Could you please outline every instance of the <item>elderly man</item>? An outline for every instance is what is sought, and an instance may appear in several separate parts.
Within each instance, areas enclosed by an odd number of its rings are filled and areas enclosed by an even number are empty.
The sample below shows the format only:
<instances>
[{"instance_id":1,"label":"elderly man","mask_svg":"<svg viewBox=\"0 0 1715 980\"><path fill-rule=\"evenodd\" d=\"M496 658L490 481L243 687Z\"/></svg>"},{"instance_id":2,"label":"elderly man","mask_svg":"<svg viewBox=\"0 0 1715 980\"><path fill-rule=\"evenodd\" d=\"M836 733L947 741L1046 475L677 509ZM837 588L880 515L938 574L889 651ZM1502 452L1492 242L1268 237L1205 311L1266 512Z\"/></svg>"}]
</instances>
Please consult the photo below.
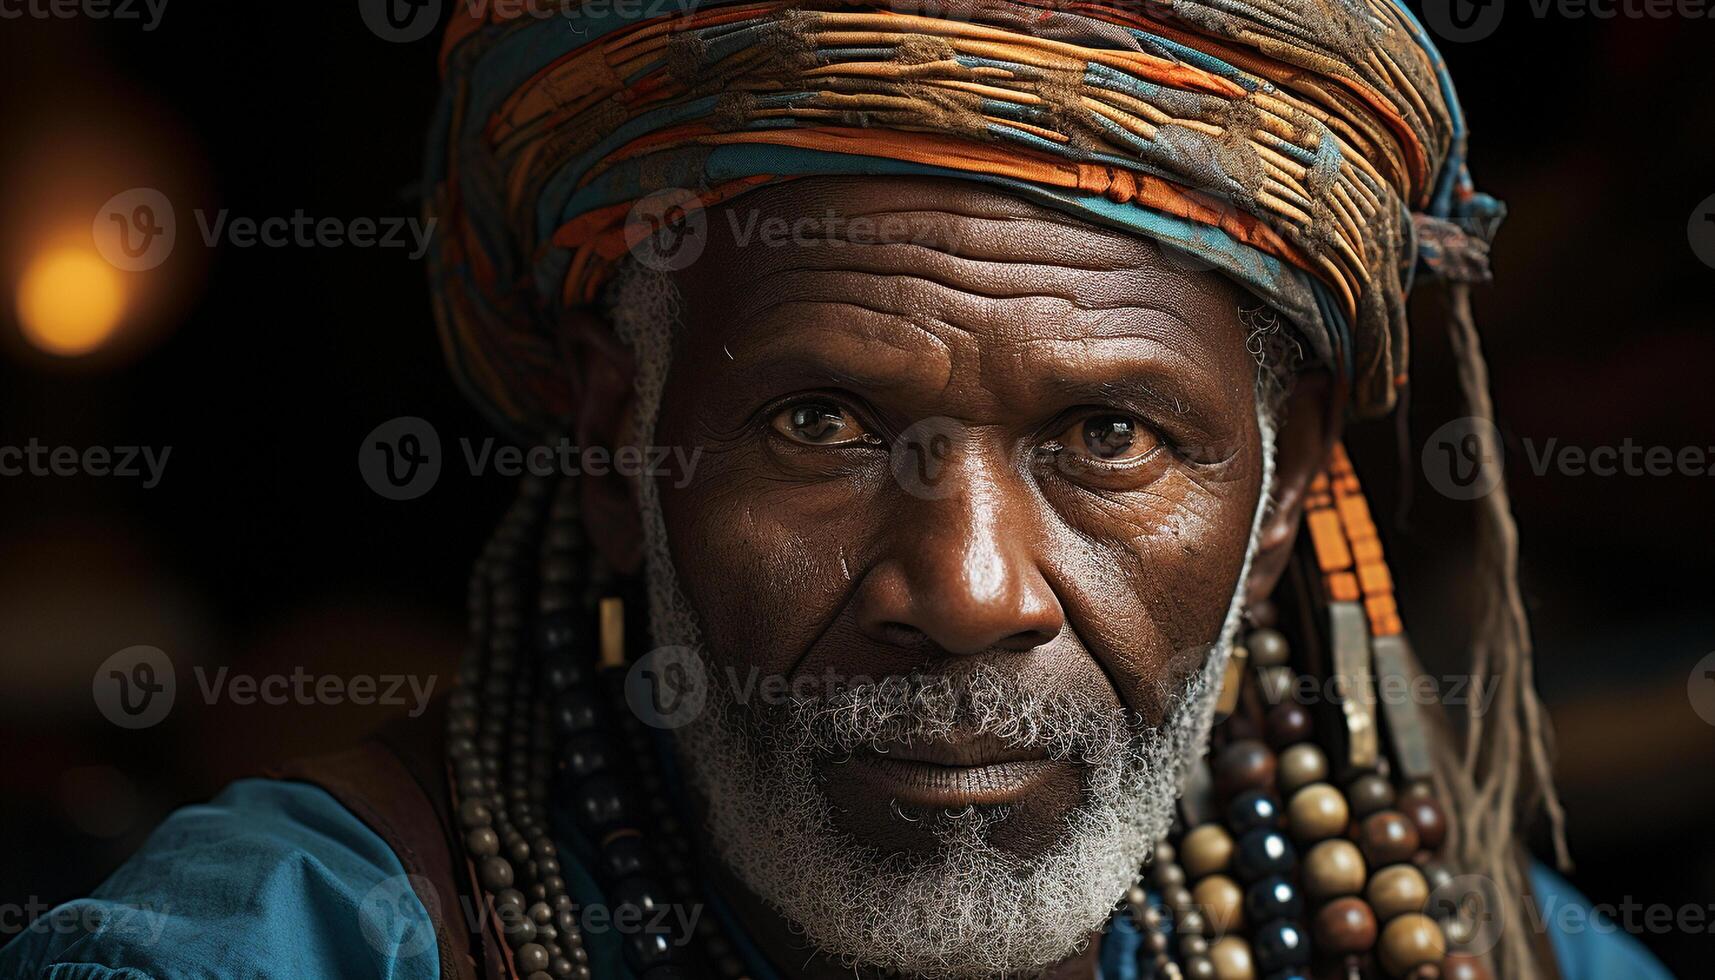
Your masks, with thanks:
<instances>
[{"instance_id":1,"label":"elderly man","mask_svg":"<svg viewBox=\"0 0 1715 980\"><path fill-rule=\"evenodd\" d=\"M562 977L1567 977L1659 974L1629 939L1543 932L1528 909L1564 884L1528 863L1517 835L1540 802L1558 820L1533 690L1504 490L1484 499L1487 549L1472 565L1494 602L1477 628L1475 686L1491 696L1454 720L1402 693L1418 678L1374 525L1338 436L1344 419L1385 414L1406 378L1405 295L1416 276L1445 280L1474 417L1489 411L1464 284L1482 278L1499 205L1470 188L1454 92L1420 26L1390 0L1293 5L764 2L653 15L589 8L457 20L444 46L447 91L431 142L438 310L452 360L473 395L522 440L692 449L680 475L527 480L472 579L472 651L442 718L337 757L292 765L176 815L95 897L54 913L105 917L82 933L26 936L0 956L11 977Z\"/></svg>"}]
</instances>

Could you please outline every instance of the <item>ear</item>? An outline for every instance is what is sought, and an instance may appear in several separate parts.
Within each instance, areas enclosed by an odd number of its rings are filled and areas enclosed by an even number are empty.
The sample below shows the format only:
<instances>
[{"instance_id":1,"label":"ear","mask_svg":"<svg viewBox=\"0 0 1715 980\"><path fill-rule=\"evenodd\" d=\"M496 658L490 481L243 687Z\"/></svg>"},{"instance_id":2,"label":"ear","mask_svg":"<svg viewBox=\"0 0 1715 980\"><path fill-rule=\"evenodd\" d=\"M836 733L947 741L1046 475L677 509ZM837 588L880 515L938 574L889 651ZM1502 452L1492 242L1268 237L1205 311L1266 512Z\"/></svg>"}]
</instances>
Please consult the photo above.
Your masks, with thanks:
<instances>
[{"instance_id":1,"label":"ear","mask_svg":"<svg viewBox=\"0 0 1715 980\"><path fill-rule=\"evenodd\" d=\"M1297 377L1277 421L1273 509L1265 516L1246 588L1245 606L1251 609L1268 600L1288 564L1302 518L1305 495L1314 476L1324 469L1340 431L1345 399L1326 372L1308 372Z\"/></svg>"},{"instance_id":2,"label":"ear","mask_svg":"<svg viewBox=\"0 0 1715 980\"><path fill-rule=\"evenodd\" d=\"M584 309L567 314L561 325L560 344L564 369L572 374L578 393L575 431L571 434L579 448L603 447L611 462L619 448L636 444L634 363L630 353L600 316ZM628 576L641 566L642 538L636 475L622 475L610 464L602 474L580 473L582 518L587 536L612 569Z\"/></svg>"}]
</instances>

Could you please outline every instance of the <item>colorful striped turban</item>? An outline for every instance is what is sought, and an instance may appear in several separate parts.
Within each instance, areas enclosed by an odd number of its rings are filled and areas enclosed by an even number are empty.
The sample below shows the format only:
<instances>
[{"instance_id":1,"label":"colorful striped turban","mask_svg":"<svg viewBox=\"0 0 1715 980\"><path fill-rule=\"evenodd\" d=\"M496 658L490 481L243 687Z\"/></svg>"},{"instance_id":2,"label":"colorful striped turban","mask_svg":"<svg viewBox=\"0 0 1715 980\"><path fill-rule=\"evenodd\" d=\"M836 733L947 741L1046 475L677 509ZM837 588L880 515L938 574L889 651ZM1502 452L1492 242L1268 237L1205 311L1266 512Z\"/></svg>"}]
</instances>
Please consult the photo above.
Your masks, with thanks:
<instances>
[{"instance_id":1,"label":"colorful striped turban","mask_svg":"<svg viewBox=\"0 0 1715 980\"><path fill-rule=\"evenodd\" d=\"M567 310L590 303L627 251L628 217L637 203L670 188L695 207L715 204L767 183L814 175L922 175L974 179L1092 222L1132 231L1189 252L1282 311L1312 356L1345 377L1358 416L1388 411L1407 365L1406 295L1418 270L1465 281L1486 278L1487 242L1503 210L1472 187L1464 165L1464 123L1442 61L1415 16L1392 0L766 0L604 0L503 17L504 4L462 5L442 48L444 93L429 143L430 213L439 220L431 270L442 332L457 375L495 417L527 432L566 419L573 402L555 327Z\"/></svg>"}]
</instances>

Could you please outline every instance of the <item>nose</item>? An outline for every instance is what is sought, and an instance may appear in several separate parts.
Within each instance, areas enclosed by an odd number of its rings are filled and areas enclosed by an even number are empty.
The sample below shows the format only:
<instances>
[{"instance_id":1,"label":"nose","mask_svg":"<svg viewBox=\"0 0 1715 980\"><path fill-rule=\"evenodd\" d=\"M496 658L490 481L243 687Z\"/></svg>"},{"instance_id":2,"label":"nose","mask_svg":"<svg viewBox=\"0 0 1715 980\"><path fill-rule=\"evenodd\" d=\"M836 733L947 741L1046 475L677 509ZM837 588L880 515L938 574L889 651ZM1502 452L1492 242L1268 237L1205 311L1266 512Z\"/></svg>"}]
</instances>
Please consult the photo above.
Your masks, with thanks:
<instances>
[{"instance_id":1,"label":"nose","mask_svg":"<svg viewBox=\"0 0 1715 980\"><path fill-rule=\"evenodd\" d=\"M967 655L994 650L1024 651L1046 644L1059 635L1066 621L1062 605L1044 574L1041 562L1041 515L1028 488L1012 473L999 473L979 459L965 459L944 475L932 499L901 492L895 500L884 557L869 571L854 599L859 626L870 638L896 647L932 645L950 654Z\"/></svg>"}]
</instances>

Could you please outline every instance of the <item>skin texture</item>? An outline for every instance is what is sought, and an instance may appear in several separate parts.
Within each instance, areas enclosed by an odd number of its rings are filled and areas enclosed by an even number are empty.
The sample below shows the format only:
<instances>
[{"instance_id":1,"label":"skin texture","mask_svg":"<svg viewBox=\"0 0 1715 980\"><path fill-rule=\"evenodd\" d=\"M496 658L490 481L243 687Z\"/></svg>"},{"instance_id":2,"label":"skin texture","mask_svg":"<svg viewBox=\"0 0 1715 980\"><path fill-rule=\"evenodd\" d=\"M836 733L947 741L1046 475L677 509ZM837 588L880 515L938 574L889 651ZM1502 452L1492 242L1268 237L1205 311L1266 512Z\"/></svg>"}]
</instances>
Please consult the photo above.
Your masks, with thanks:
<instances>
[{"instance_id":1,"label":"skin texture","mask_svg":"<svg viewBox=\"0 0 1715 980\"><path fill-rule=\"evenodd\" d=\"M1257 371L1239 309L1258 305L1230 282L1131 236L1096 228L965 181L832 178L795 181L749 194L709 213L709 244L697 262L672 274L685 300L684 322L653 443L702 450L693 479L660 483L673 558L717 665L812 685L910 672L955 672L980 662L1020 673L1041 689L1078 690L1155 723L1217 635L1240 572L1263 467L1254 398ZM1253 599L1269 594L1291 548L1304 486L1328 451L1340 400L1314 375L1293 391L1280 439L1278 499L1245 591ZM587 392L580 434L587 444L630 444L629 362L597 322L574 320L565 329ZM825 788L843 829L884 850L927 847L926 831L889 811L890 788L922 774L830 763ZM1081 797L1078 764L1037 763L994 842L1023 854L1041 846ZM621 569L638 563L634 489L615 479L588 482L590 532ZM777 918L728 882L745 917L782 962L806 962ZM789 240L766 236L772 217L795 223ZM1087 955L1065 965L1066 976L1086 967Z\"/></svg>"}]
</instances>

